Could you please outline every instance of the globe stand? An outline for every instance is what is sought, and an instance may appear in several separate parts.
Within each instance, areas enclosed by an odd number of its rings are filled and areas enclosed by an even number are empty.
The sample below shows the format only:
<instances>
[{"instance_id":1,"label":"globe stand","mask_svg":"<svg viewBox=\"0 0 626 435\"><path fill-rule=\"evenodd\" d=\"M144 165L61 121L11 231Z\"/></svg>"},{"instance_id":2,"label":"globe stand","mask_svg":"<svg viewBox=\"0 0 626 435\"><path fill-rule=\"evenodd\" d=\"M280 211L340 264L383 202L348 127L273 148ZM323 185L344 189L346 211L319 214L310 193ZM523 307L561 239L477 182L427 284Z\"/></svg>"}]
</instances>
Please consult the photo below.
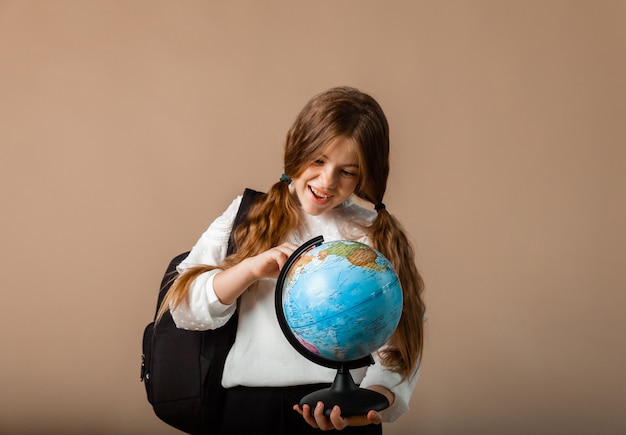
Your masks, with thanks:
<instances>
[{"instance_id":1,"label":"globe stand","mask_svg":"<svg viewBox=\"0 0 626 435\"><path fill-rule=\"evenodd\" d=\"M310 406L312 413L318 402L324 403L324 416L329 417L334 406L337 405L341 408L341 416L346 417L358 415L365 415L371 410L380 411L387 408L390 404L385 396L377 392L371 390L359 388L355 383L348 369L342 365L337 369L337 373L332 384L329 388L318 390L303 397L300 402L301 409L306 404Z\"/></svg>"}]
</instances>

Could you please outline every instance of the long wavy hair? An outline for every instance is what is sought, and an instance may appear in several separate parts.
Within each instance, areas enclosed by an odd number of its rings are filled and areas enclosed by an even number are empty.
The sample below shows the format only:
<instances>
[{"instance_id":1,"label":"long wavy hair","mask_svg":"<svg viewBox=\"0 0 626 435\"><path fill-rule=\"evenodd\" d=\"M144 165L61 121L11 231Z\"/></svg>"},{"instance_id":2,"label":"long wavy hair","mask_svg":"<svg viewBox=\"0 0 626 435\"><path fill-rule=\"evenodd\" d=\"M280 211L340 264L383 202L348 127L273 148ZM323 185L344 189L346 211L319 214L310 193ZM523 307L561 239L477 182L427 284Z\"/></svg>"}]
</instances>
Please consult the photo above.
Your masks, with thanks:
<instances>
[{"instance_id":1,"label":"long wavy hair","mask_svg":"<svg viewBox=\"0 0 626 435\"><path fill-rule=\"evenodd\" d=\"M417 269L414 249L398 221L387 211L383 204L389 170L389 129L387 120L380 106L371 96L351 87L336 87L317 95L309 101L301 111L287 134L284 157L284 173L292 178L296 178L316 159L323 154L325 147L336 137L351 138L357 145L360 176L354 194L360 198L375 205L377 217L367 229L373 246L389 259L399 277L403 293L403 309L399 324L388 343L379 353L382 364L406 378L412 374L421 360L424 344L424 318L425 308L422 296L424 283ZM244 259L261 253L285 241L289 233L297 228L299 221L299 210L297 201L289 190L288 183L279 180L251 207L244 222L233 230L237 251L218 265L200 265L187 270L173 284L160 307L158 318L185 300L190 285L197 276L215 268L225 269L234 266Z\"/></svg>"}]
</instances>

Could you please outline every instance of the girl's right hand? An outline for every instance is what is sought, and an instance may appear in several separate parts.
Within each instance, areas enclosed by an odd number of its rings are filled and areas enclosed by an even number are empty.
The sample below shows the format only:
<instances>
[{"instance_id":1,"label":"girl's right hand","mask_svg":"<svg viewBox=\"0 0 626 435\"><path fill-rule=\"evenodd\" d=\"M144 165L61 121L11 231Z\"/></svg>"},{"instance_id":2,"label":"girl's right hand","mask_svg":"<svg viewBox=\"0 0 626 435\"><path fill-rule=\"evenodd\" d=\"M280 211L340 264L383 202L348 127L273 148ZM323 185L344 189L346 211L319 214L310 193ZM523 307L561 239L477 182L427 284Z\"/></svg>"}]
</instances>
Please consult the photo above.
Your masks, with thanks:
<instances>
[{"instance_id":1,"label":"girl's right hand","mask_svg":"<svg viewBox=\"0 0 626 435\"><path fill-rule=\"evenodd\" d=\"M216 295L221 302L225 304L231 304L252 284L262 278L276 278L289 257L298 247L291 243L284 243L255 256L247 258L231 268L223 270L215 275L213 282L213 287Z\"/></svg>"},{"instance_id":2,"label":"girl's right hand","mask_svg":"<svg viewBox=\"0 0 626 435\"><path fill-rule=\"evenodd\" d=\"M290 256L297 248L297 246L291 243L284 243L259 254L244 261L252 274L256 279L269 278L277 278L282 268Z\"/></svg>"}]
</instances>

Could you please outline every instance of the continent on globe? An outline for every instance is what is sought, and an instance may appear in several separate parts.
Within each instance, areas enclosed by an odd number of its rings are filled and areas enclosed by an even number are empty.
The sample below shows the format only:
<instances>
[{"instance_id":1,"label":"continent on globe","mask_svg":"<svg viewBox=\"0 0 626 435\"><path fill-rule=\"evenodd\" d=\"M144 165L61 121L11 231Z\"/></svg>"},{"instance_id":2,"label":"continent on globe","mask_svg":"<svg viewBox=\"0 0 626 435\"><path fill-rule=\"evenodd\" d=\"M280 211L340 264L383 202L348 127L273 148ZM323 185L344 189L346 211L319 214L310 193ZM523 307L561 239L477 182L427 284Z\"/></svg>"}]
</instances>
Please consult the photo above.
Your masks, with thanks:
<instances>
[{"instance_id":1,"label":"continent on globe","mask_svg":"<svg viewBox=\"0 0 626 435\"><path fill-rule=\"evenodd\" d=\"M380 264L376 261L379 257L379 254L368 247L356 242L348 242L339 240L319 251L305 253L299 257L297 264L290 274L290 278L298 274L309 265L309 263L315 260L322 262L330 255L335 255L345 259L355 266L381 271L388 269L388 264Z\"/></svg>"}]
</instances>

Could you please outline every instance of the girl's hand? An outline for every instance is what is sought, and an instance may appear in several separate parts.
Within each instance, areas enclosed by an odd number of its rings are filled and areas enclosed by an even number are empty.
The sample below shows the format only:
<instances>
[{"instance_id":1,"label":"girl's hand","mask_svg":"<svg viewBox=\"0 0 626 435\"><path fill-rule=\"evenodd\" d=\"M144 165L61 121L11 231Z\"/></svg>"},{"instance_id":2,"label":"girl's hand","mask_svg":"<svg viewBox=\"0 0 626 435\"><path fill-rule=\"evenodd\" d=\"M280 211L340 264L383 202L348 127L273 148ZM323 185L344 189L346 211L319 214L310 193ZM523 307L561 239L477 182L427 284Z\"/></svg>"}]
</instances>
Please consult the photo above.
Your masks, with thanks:
<instances>
[{"instance_id":1,"label":"girl's hand","mask_svg":"<svg viewBox=\"0 0 626 435\"><path fill-rule=\"evenodd\" d=\"M269 277L276 278L289 257L295 250L297 246L290 243L284 243L255 256L247 258L238 264L215 275L213 283L213 287L216 295L221 302L225 304L233 304L245 289L260 279Z\"/></svg>"},{"instance_id":2,"label":"girl's hand","mask_svg":"<svg viewBox=\"0 0 626 435\"><path fill-rule=\"evenodd\" d=\"M248 258L245 262L251 273L256 279L269 278L277 278L282 268L290 256L297 248L297 246L291 243L285 243L270 249L253 257Z\"/></svg>"},{"instance_id":3,"label":"girl's hand","mask_svg":"<svg viewBox=\"0 0 626 435\"><path fill-rule=\"evenodd\" d=\"M346 417L342 417L340 407L336 405L332 410L329 418L325 417L324 412L324 405L320 401L312 412L310 405L305 404L301 409L299 405L294 405L293 409L301 415L310 426L321 429L322 431L333 430L342 430L348 426L362 426L370 424L382 424L382 418L378 412L371 410L365 415Z\"/></svg>"}]
</instances>

